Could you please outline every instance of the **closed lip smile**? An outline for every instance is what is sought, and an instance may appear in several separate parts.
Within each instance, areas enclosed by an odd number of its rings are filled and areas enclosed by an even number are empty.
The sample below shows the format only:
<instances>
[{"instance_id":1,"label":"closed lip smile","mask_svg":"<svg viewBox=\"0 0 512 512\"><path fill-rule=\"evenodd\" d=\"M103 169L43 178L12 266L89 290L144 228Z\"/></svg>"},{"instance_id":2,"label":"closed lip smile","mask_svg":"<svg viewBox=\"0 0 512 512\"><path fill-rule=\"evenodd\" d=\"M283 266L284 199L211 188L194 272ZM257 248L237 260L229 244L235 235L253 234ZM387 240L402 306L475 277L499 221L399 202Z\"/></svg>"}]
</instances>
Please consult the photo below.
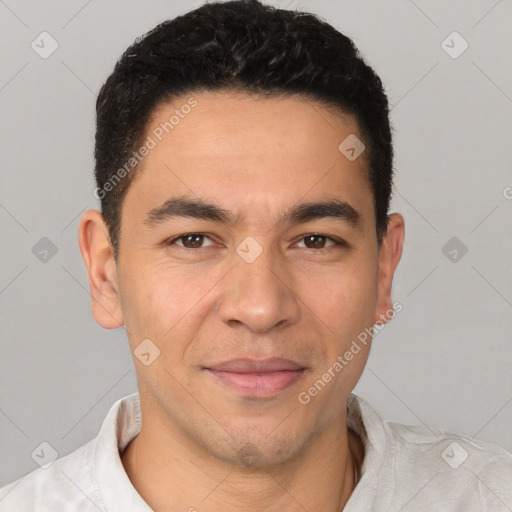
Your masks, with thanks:
<instances>
[{"instance_id":1,"label":"closed lip smile","mask_svg":"<svg viewBox=\"0 0 512 512\"><path fill-rule=\"evenodd\" d=\"M294 361L282 358L273 358L260 360L252 358L237 358L203 368L207 371L224 385L243 396L257 398L269 398L275 396L298 380L304 373L307 368Z\"/></svg>"}]
</instances>

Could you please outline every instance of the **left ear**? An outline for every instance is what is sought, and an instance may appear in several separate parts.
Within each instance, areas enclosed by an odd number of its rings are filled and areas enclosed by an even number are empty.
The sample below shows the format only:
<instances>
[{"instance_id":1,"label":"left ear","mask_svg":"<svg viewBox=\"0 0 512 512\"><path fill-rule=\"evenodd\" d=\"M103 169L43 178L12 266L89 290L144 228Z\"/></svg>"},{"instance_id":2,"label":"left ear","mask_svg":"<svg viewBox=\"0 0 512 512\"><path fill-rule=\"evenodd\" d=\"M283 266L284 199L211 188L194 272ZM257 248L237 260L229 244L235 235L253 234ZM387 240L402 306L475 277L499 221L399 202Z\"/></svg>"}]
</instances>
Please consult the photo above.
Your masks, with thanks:
<instances>
[{"instance_id":1,"label":"left ear","mask_svg":"<svg viewBox=\"0 0 512 512\"><path fill-rule=\"evenodd\" d=\"M390 314L393 310L393 304L391 294L392 282L395 270L400 260L402 252L405 229L403 216L398 213L394 213L388 216L387 232L383 238L379 252L378 296L374 322L387 323L391 316Z\"/></svg>"}]
</instances>

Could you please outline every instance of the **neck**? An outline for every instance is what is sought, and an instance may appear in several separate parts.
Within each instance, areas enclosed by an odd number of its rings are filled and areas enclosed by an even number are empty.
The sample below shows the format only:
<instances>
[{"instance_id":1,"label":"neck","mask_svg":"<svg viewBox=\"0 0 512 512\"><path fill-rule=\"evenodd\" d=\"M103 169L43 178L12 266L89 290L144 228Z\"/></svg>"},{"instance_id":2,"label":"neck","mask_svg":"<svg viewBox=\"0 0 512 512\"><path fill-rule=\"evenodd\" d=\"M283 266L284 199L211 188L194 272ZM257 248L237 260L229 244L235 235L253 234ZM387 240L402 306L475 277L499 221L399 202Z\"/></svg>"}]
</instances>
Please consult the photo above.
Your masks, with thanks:
<instances>
[{"instance_id":1,"label":"neck","mask_svg":"<svg viewBox=\"0 0 512 512\"><path fill-rule=\"evenodd\" d=\"M212 456L202 448L191 450L167 431L145 418L140 434L130 443L121 457L126 472L136 490L155 512L170 512L175 510L221 512L241 511L264 512L302 512L306 510L322 510L336 512L342 510L353 491L364 454L362 442L357 435L347 429L346 416L342 415L334 421L295 458L282 465L263 468L247 468L228 464Z\"/></svg>"}]
</instances>

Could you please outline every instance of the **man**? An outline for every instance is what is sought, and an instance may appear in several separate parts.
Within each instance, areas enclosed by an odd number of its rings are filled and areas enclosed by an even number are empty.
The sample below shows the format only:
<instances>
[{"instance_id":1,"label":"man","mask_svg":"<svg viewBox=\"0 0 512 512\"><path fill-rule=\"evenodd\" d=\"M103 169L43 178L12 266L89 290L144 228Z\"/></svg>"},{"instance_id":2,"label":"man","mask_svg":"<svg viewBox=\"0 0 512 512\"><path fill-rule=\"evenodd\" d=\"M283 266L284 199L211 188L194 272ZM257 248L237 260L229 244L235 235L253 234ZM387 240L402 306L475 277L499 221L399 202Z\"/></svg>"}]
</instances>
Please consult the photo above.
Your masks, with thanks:
<instances>
[{"instance_id":1,"label":"man","mask_svg":"<svg viewBox=\"0 0 512 512\"><path fill-rule=\"evenodd\" d=\"M399 213L388 214L392 177L392 148L387 99L378 76L361 58L348 38L310 14L276 9L252 0L209 4L162 24L126 50L97 98L96 180L101 209L84 212L79 229L79 244L89 274L94 320L105 329L125 326L136 367L139 392L114 403L97 438L45 469L39 469L0 491L0 510L13 511L290 511L479 510L512 510L512 455L496 446L449 432L384 423L366 402L351 393L363 371L371 346L371 333L394 315L391 284L402 250L405 223Z\"/></svg>"}]
</instances>

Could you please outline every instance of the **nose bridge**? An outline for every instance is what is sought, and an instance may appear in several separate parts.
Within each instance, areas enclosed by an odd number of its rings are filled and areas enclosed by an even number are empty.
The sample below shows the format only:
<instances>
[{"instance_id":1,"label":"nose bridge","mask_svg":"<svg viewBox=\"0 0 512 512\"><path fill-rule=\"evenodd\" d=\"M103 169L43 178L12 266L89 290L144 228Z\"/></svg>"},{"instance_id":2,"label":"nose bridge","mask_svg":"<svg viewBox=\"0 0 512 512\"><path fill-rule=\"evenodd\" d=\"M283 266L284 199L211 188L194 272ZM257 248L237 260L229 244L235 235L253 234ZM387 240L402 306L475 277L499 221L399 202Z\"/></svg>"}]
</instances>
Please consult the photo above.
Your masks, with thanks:
<instances>
[{"instance_id":1,"label":"nose bridge","mask_svg":"<svg viewBox=\"0 0 512 512\"><path fill-rule=\"evenodd\" d=\"M228 323L236 322L245 324L251 330L261 332L268 331L278 324L292 323L298 320L299 308L298 302L290 284L291 277L286 269L285 260L281 261L278 254L270 247L264 247L252 237L247 237L236 249L237 254L234 258L232 271L228 273L229 284L224 291L219 309L219 313L223 322Z\"/></svg>"},{"instance_id":2,"label":"nose bridge","mask_svg":"<svg viewBox=\"0 0 512 512\"><path fill-rule=\"evenodd\" d=\"M284 286L283 280L285 280L285 266L280 261L276 251L270 246L264 248L259 243L251 241L245 241L237 246L237 253L240 261L235 261L234 273L241 284L245 286L256 287L253 291L257 293L259 288L263 290L267 289L274 294L279 293L281 286Z\"/></svg>"}]
</instances>

